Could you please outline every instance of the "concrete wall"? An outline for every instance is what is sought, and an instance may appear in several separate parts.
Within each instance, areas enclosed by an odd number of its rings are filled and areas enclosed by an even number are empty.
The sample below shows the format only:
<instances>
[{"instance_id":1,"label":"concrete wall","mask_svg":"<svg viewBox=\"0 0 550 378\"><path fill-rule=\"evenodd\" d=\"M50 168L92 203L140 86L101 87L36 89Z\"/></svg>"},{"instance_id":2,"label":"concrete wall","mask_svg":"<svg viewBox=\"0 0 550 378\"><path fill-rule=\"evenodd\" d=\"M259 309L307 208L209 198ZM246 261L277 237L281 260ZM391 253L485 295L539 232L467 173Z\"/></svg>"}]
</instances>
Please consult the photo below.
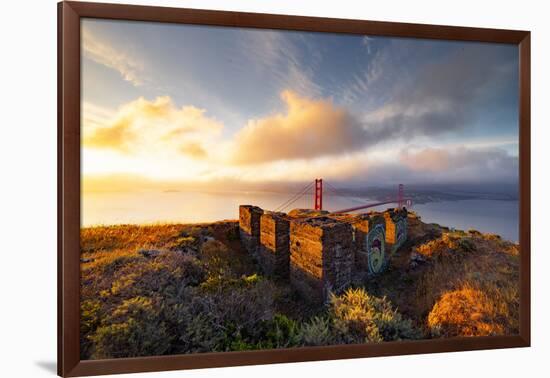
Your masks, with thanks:
<instances>
[{"instance_id":1,"label":"concrete wall","mask_svg":"<svg viewBox=\"0 0 550 378\"><path fill-rule=\"evenodd\" d=\"M260 233L260 218L263 213L262 209L256 206L248 205L241 205L239 208L239 229L241 241L246 250L253 256L257 257L259 247Z\"/></svg>"},{"instance_id":2,"label":"concrete wall","mask_svg":"<svg viewBox=\"0 0 550 378\"><path fill-rule=\"evenodd\" d=\"M291 282L305 298L314 301L321 301L326 300L330 292L339 293L351 283L354 261L353 231L351 225L327 217L293 220L290 224L290 278Z\"/></svg>"},{"instance_id":3,"label":"concrete wall","mask_svg":"<svg viewBox=\"0 0 550 378\"><path fill-rule=\"evenodd\" d=\"M407 211L403 209L391 209L383 213L371 213L364 215L343 214L339 215L310 214L303 211L287 215L283 213L265 212L259 207L243 204L239 209L239 227L242 244L250 254L256 258L264 274L284 278L289 278L291 283L305 299L317 302L326 301L330 292L339 293L351 284L352 279L362 279L367 276L380 273L384 271L393 252L403 245L407 237Z\"/></svg>"},{"instance_id":4,"label":"concrete wall","mask_svg":"<svg viewBox=\"0 0 550 378\"><path fill-rule=\"evenodd\" d=\"M383 270L387 264L386 258L385 236L383 236L385 232L385 222L384 217L378 214L368 214L357 217L352 224L354 230L356 254L355 255L355 268L357 273L376 274ZM382 266L375 262L374 255L371 253L377 240L381 243L378 247L380 250L376 257L377 259L382 258L384 259Z\"/></svg>"},{"instance_id":5,"label":"concrete wall","mask_svg":"<svg viewBox=\"0 0 550 378\"><path fill-rule=\"evenodd\" d=\"M285 278L289 276L290 255L289 248L289 239L290 223L288 217L283 213L264 212L260 218L260 247L258 253L258 260L262 269L265 274Z\"/></svg>"},{"instance_id":6,"label":"concrete wall","mask_svg":"<svg viewBox=\"0 0 550 378\"><path fill-rule=\"evenodd\" d=\"M389 260L388 251L385 239L385 224L378 223L369 232L366 238L367 265L368 273L371 274L378 274L383 272L387 267Z\"/></svg>"},{"instance_id":7,"label":"concrete wall","mask_svg":"<svg viewBox=\"0 0 550 378\"><path fill-rule=\"evenodd\" d=\"M386 225L386 242L389 252L393 254L404 244L407 238L407 209L390 209L384 212L384 217Z\"/></svg>"}]
</instances>

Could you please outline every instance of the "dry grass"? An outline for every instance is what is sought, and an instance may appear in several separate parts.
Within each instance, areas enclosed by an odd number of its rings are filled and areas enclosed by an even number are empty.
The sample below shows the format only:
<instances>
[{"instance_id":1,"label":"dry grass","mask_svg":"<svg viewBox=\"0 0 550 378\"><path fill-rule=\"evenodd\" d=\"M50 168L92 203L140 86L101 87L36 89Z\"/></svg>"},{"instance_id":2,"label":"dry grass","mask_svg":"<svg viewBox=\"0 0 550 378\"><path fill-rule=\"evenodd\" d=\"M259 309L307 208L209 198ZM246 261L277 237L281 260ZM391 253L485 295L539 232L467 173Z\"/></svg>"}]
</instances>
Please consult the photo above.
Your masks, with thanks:
<instances>
[{"instance_id":1,"label":"dry grass","mask_svg":"<svg viewBox=\"0 0 550 378\"><path fill-rule=\"evenodd\" d=\"M278 311L294 300L288 284L272 281L258 274L259 268L251 257L241 246L236 220L197 225L112 226L84 228L81 232L81 358L86 359L247 349L288 346L290 341L277 337L273 339L268 331L275 325L276 330L284 321L285 317L275 320ZM296 312L303 306L299 305L292 309ZM126 311L130 303L132 311Z\"/></svg>"},{"instance_id":2,"label":"dry grass","mask_svg":"<svg viewBox=\"0 0 550 378\"><path fill-rule=\"evenodd\" d=\"M440 238L418 246L417 252L426 258L428 264L424 269L423 275L416 283L417 311L423 316L429 312L427 326L432 334L440 333L444 336L463 336L505 334L514 334L518 333L519 307L519 262L517 246L496 237L470 232L465 234L460 232L445 232Z\"/></svg>"},{"instance_id":3,"label":"dry grass","mask_svg":"<svg viewBox=\"0 0 550 378\"><path fill-rule=\"evenodd\" d=\"M436 303L428 316L428 323L434 336L442 336L446 337L461 336L486 336L501 335L507 332L506 319L509 315L507 311L502 311L504 308L492 298L484 292L465 285L465 286L457 290L446 292Z\"/></svg>"},{"instance_id":4,"label":"dry grass","mask_svg":"<svg viewBox=\"0 0 550 378\"><path fill-rule=\"evenodd\" d=\"M450 336L465 336L472 333L468 326L475 328L477 324L471 319L479 316L474 308L468 309L468 299L484 297L485 315L477 321L486 323L477 327L479 334L484 330L496 334L517 334L519 325L519 253L517 244L505 241L496 235L485 234L472 230L467 232L456 231L434 224L425 224L414 214L409 215L409 240L405 248L401 249L393 259L387 273L366 282L369 293L379 296L386 296L396 305L400 312L413 320L416 326L424 331L425 337ZM445 311L459 319L465 319L462 327L457 326L452 329L448 322L446 327L442 325ZM410 264L411 254L418 254L424 262L413 268ZM428 319L432 313L432 322Z\"/></svg>"},{"instance_id":5,"label":"dry grass","mask_svg":"<svg viewBox=\"0 0 550 378\"><path fill-rule=\"evenodd\" d=\"M388 272L359 283L361 294L357 298L370 298L365 305L351 301L345 312L333 313L327 308L313 307L295 293L287 281L275 281L261 276L258 266L242 247L238 237L238 224L234 220L198 225L171 224L139 226L133 225L83 228L81 232L81 286L82 308L81 344L82 358L117 357L136 355L186 353L217 350L234 350L357 342L422 337L442 337L517 334L519 325L519 253L517 245L503 240L497 235L483 234L477 231L452 231L436 224L425 224L415 213L409 213L409 241L393 256ZM147 343L130 350L126 342L130 337L155 341L150 348ZM423 262L413 266L409 263L412 254L418 255ZM132 311L120 312L130 304Z\"/></svg>"}]
</instances>

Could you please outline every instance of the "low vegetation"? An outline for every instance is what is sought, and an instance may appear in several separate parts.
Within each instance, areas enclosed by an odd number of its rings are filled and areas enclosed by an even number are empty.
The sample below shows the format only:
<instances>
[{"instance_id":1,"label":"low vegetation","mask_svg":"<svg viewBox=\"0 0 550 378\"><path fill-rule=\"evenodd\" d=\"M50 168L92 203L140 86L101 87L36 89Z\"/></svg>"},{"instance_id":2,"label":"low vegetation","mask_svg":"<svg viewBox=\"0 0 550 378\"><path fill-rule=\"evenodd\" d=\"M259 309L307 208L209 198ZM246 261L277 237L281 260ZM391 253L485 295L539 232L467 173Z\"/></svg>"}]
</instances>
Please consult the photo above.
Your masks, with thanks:
<instances>
[{"instance_id":1,"label":"low vegetation","mask_svg":"<svg viewBox=\"0 0 550 378\"><path fill-rule=\"evenodd\" d=\"M393 259L388 272L370 281L367 285L370 293L380 296L386 296L398 307L402 314L409 317L417 328L423 331L425 337L477 336L511 334L517 334L519 330L519 257L518 245L502 239L496 235L481 233L475 230L463 231L450 229L434 224L425 224L414 214L409 214L410 235L407 248L401 249Z\"/></svg>"},{"instance_id":2,"label":"low vegetation","mask_svg":"<svg viewBox=\"0 0 550 378\"><path fill-rule=\"evenodd\" d=\"M327 305L312 306L299 297L287 281L271 279L262 275L256 264L240 245L237 222L228 221L199 225L112 226L84 228L81 233L81 358L92 359L219 351L227 351L375 342L440 337L508 334L518 332L518 245L501 240L498 236L482 234L474 230L461 232L423 223L411 213L409 242L393 259L387 273L360 283L340 295L333 295Z\"/></svg>"}]
</instances>

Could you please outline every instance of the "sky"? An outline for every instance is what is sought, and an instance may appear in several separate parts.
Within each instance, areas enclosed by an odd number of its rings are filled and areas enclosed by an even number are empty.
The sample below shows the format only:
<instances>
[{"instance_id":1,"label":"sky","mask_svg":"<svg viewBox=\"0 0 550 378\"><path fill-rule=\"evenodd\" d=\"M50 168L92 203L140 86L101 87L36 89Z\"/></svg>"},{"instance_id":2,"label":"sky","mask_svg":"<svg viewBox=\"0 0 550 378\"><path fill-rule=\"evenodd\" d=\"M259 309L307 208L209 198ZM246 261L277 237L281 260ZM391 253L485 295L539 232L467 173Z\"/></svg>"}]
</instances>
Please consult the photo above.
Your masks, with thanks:
<instances>
[{"instance_id":1,"label":"sky","mask_svg":"<svg viewBox=\"0 0 550 378\"><path fill-rule=\"evenodd\" d=\"M83 19L82 24L82 166L84 190L129 190L136 187L161 187L167 183L184 187L231 186L245 189L263 183L308 182L318 177L345 185L442 184L516 184L518 179L518 50L514 45L412 39L359 35L283 31L122 21Z\"/></svg>"}]
</instances>

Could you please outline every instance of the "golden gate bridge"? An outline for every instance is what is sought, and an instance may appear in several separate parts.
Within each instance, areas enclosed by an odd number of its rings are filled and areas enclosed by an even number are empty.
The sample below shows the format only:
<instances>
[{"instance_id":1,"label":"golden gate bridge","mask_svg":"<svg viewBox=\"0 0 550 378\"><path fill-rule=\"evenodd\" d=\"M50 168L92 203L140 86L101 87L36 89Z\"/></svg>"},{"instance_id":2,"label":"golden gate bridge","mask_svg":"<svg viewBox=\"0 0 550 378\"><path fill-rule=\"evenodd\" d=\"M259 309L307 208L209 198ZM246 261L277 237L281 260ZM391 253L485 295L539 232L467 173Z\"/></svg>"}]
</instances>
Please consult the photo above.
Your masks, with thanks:
<instances>
[{"instance_id":1,"label":"golden gate bridge","mask_svg":"<svg viewBox=\"0 0 550 378\"><path fill-rule=\"evenodd\" d=\"M304 196L309 194L311 190L313 194L313 206L314 210L323 210L323 192L326 191L332 194L357 202L361 202L363 204L334 211L331 212L336 214L343 213L347 213L366 209L388 204L396 203L398 208L408 207L408 208L412 207L412 198L405 197L405 188L404 184L399 184L396 195L395 197L375 202L365 203L344 194L343 194L341 190L336 188L332 185L321 178L316 178L314 181L309 183L290 198L277 207L274 211L283 211Z\"/></svg>"}]
</instances>

